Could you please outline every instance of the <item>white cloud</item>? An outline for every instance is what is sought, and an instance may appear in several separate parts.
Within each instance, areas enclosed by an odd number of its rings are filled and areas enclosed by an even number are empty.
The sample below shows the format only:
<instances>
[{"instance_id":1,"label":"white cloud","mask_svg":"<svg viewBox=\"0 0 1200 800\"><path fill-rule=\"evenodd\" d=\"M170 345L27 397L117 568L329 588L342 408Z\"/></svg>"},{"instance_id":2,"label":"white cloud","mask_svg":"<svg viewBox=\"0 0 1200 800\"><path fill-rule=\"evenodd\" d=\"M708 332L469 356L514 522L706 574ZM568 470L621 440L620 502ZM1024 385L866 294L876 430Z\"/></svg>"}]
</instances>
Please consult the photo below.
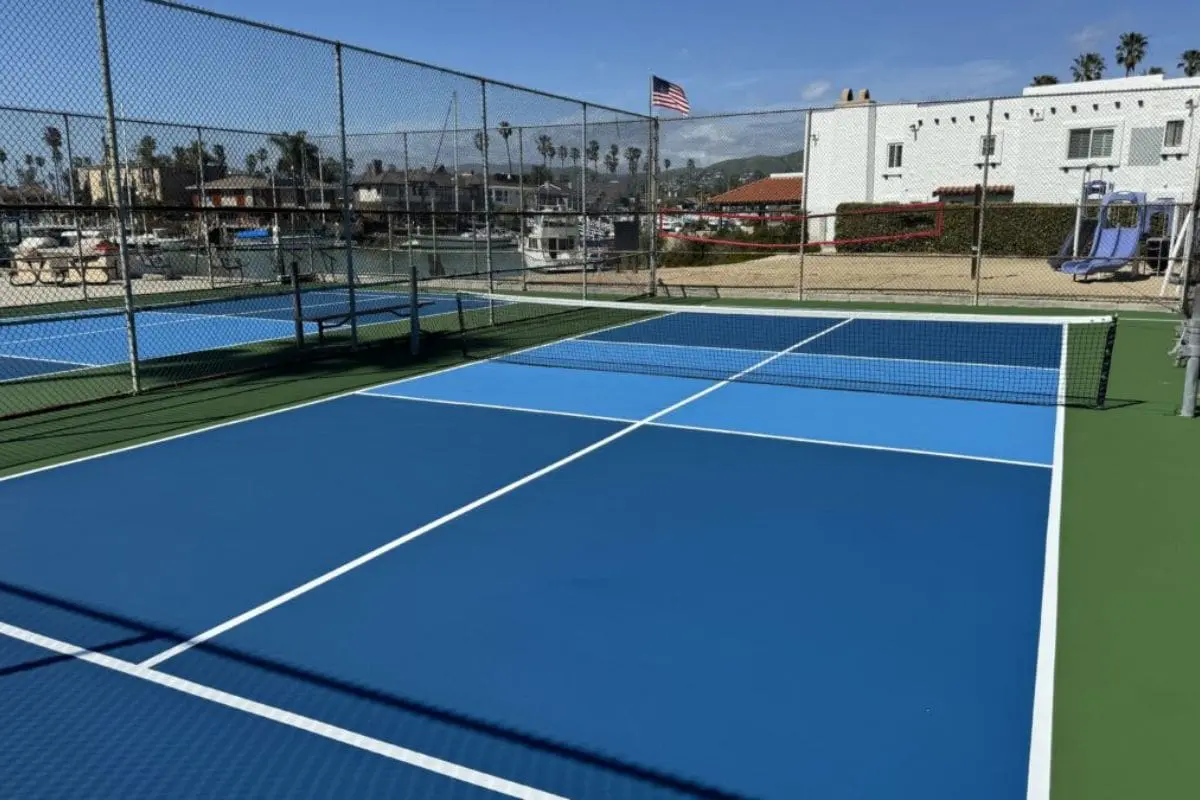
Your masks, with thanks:
<instances>
[{"instance_id":1,"label":"white cloud","mask_svg":"<svg viewBox=\"0 0 1200 800\"><path fill-rule=\"evenodd\" d=\"M817 100L824 96L828 92L831 87L831 83L824 80L818 80L811 82L804 87L801 94L802 99L809 102Z\"/></svg>"},{"instance_id":2,"label":"white cloud","mask_svg":"<svg viewBox=\"0 0 1200 800\"><path fill-rule=\"evenodd\" d=\"M1082 50L1087 51L1093 50L1099 43L1105 34L1105 30L1095 24L1090 24L1070 35L1069 39L1072 44Z\"/></svg>"}]
</instances>

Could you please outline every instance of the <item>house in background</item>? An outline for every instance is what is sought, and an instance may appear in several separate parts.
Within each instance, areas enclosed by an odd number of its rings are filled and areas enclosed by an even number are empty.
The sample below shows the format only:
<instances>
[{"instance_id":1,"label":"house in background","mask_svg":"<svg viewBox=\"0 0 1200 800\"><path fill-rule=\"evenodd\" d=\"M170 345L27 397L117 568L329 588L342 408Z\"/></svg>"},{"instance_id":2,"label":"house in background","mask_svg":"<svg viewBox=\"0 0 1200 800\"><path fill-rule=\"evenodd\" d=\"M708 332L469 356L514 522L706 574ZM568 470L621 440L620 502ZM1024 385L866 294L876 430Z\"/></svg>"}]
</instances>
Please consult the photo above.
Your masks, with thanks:
<instances>
[{"instance_id":1,"label":"house in background","mask_svg":"<svg viewBox=\"0 0 1200 800\"><path fill-rule=\"evenodd\" d=\"M202 186L195 184L186 187L190 194L190 205L209 207L234 207L238 208L271 207L321 209L336 207L339 187L329 183L321 183L311 179L307 181L295 181L289 177L268 177L244 174L234 174L208 182Z\"/></svg>"},{"instance_id":2,"label":"house in background","mask_svg":"<svg viewBox=\"0 0 1200 800\"><path fill-rule=\"evenodd\" d=\"M191 172L171 165L148 165L132 163L121 166L122 191L132 194L134 203L156 205L179 206L188 205L188 184L196 178ZM75 170L79 186L92 205L113 205L116 189L116 172L112 169L111 162L100 164L77 166Z\"/></svg>"},{"instance_id":3,"label":"house in background","mask_svg":"<svg viewBox=\"0 0 1200 800\"><path fill-rule=\"evenodd\" d=\"M1200 151L1196 114L1200 101L1200 78L1170 78L1154 75L1025 88L1021 96L992 100L991 133L988 128L988 99L886 105L846 90L836 107L814 110L808 140L808 209L814 214L832 214L842 202L861 202L881 204L963 200L962 189L980 183L987 163L990 200L1063 204L1076 203L1084 179L1104 180L1117 189L1144 192L1152 199L1169 198L1182 203L1191 199ZM826 241L834 236L832 216L811 219L809 238Z\"/></svg>"},{"instance_id":4,"label":"house in background","mask_svg":"<svg viewBox=\"0 0 1200 800\"><path fill-rule=\"evenodd\" d=\"M706 205L715 210L742 213L752 213L764 215L801 212L803 202L803 173L774 173L766 177L740 186L709 198Z\"/></svg>"}]
</instances>

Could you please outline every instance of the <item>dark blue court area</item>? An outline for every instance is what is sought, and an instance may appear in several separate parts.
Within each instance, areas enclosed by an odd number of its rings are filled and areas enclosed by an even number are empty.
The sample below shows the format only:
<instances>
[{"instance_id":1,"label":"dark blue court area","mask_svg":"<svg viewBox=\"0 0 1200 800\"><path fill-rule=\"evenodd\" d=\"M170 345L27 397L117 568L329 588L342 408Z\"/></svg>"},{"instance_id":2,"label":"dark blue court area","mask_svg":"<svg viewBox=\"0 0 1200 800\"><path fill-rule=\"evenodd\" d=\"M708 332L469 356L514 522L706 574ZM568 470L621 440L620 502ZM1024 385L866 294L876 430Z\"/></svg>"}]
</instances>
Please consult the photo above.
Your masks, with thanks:
<instances>
[{"instance_id":1,"label":"dark blue court area","mask_svg":"<svg viewBox=\"0 0 1200 800\"><path fill-rule=\"evenodd\" d=\"M1004 800L1048 796L1049 695L1056 589L1046 559L1057 551L1056 477L1061 408L826 389L489 360L0 481L0 704L2 708L0 797L182 797L859 798ZM946 376L1002 369L1038 387L1058 382L1061 359L1029 359L1027 350L902 349L893 332L853 318L767 322L748 339L681 331L665 316L530 351L615 359L705 359L727 377L794 359L839 358L882 376L913 360ZM1061 328L1051 326L1040 352L1066 347ZM846 350L872 338L878 332L878 358Z\"/></svg>"},{"instance_id":2,"label":"dark blue court area","mask_svg":"<svg viewBox=\"0 0 1200 800\"><path fill-rule=\"evenodd\" d=\"M135 312L139 357L143 361L293 338L295 334L295 312L292 294L280 294L205 301ZM0 320L0 382L128 363L129 351L125 317L118 308L72 314L26 317L15 320ZM320 326L348 326L351 306L347 290L309 290L302 293L301 313L305 334L317 334ZM408 313L409 294L360 289L354 299L358 325L366 326L395 322ZM421 315L429 317L456 313L457 308L454 296L424 295L418 300Z\"/></svg>"}]
</instances>

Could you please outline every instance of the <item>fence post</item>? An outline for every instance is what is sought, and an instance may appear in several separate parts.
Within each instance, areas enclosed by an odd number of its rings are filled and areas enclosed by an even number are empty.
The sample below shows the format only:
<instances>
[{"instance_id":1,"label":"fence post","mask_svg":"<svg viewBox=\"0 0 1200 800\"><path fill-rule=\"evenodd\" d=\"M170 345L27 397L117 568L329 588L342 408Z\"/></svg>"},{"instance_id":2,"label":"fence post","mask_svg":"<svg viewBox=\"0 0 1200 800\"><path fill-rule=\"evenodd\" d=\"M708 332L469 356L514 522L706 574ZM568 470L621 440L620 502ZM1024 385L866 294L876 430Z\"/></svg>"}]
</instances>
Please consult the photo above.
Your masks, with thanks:
<instances>
[{"instance_id":1,"label":"fence post","mask_svg":"<svg viewBox=\"0 0 1200 800\"><path fill-rule=\"evenodd\" d=\"M994 153L995 143L993 137L994 100L988 100L985 139L981 142L980 152L983 157L983 168L981 194L978 201L974 249L972 265L972 277L974 281L974 305L978 307L980 303L985 223L985 212L987 204L991 164Z\"/></svg>"},{"instance_id":2,"label":"fence post","mask_svg":"<svg viewBox=\"0 0 1200 800\"><path fill-rule=\"evenodd\" d=\"M198 197L200 210L198 224L203 246L203 253L206 259L208 266L210 289L215 289L215 277L212 264L212 253L207 222L206 201L206 180L204 168L204 146L203 131L202 127L196 127L197 143L197 159Z\"/></svg>"},{"instance_id":3,"label":"fence post","mask_svg":"<svg viewBox=\"0 0 1200 800\"><path fill-rule=\"evenodd\" d=\"M808 202L810 181L809 176L811 161L811 146L813 139L811 131L813 112L811 108L806 110L804 125L804 146L802 170L801 199L802 228L801 235L801 248L799 258L799 270L797 292L799 301L805 300L805 283L806 247L809 236L809 215Z\"/></svg>"},{"instance_id":4,"label":"fence post","mask_svg":"<svg viewBox=\"0 0 1200 800\"><path fill-rule=\"evenodd\" d=\"M341 42L334 44L335 63L338 103L338 126L340 145L342 202L342 228L345 250L347 286L352 348L358 345L358 335L356 313L356 282L353 258L352 216L350 190L350 177L348 173L348 158L345 119L344 78Z\"/></svg>"},{"instance_id":5,"label":"fence post","mask_svg":"<svg viewBox=\"0 0 1200 800\"><path fill-rule=\"evenodd\" d=\"M586 158L582 161L584 167L580 177L580 228L582 263L582 296L585 301L588 297L588 269L590 265L588 238L588 228L586 186ZM581 159L586 153L587 139L587 103L582 103L582 124L580 146Z\"/></svg>"},{"instance_id":6,"label":"fence post","mask_svg":"<svg viewBox=\"0 0 1200 800\"><path fill-rule=\"evenodd\" d=\"M84 262L82 243L82 233L75 191L75 172L70 117L65 112L62 116L64 125L63 136L66 150L68 169L68 197L72 210L72 217L76 238L77 259L80 278L82 297L86 303L89 299L87 285L87 272Z\"/></svg>"},{"instance_id":7,"label":"fence post","mask_svg":"<svg viewBox=\"0 0 1200 800\"><path fill-rule=\"evenodd\" d=\"M404 175L404 196L406 232L406 245L408 257L410 339L410 355L417 356L420 349L420 337L418 277L414 249L413 229L411 211L411 196L409 168L408 132L402 132L403 163Z\"/></svg>"},{"instance_id":8,"label":"fence post","mask_svg":"<svg viewBox=\"0 0 1200 800\"><path fill-rule=\"evenodd\" d=\"M122 275L128 351L132 392L137 395L141 390L137 334L129 257L128 210L125 198L121 190L122 179L109 54L105 0L96 0L100 66L105 107L109 151L104 157L111 157L114 183L113 190L116 203L120 268Z\"/></svg>"},{"instance_id":9,"label":"fence post","mask_svg":"<svg viewBox=\"0 0 1200 800\"><path fill-rule=\"evenodd\" d=\"M658 188L657 184L659 131L659 124L657 116L650 116L650 160L648 202L651 213L650 217L649 266L649 296L657 296L657 242L659 234L658 205Z\"/></svg>"},{"instance_id":10,"label":"fence post","mask_svg":"<svg viewBox=\"0 0 1200 800\"><path fill-rule=\"evenodd\" d=\"M482 132L480 142L482 151L483 167L484 216L485 220L485 265L487 276L489 299L489 323L494 325L494 303L490 296L494 291L493 256L492 238L493 226L490 186L490 139L488 127L487 80L480 79Z\"/></svg>"},{"instance_id":11,"label":"fence post","mask_svg":"<svg viewBox=\"0 0 1200 800\"><path fill-rule=\"evenodd\" d=\"M521 292L527 291L528 271L524 252L526 244L525 235L526 215L525 204L524 170L523 127L517 127L518 141L518 237L518 254L521 259L520 273L521 277Z\"/></svg>"},{"instance_id":12,"label":"fence post","mask_svg":"<svg viewBox=\"0 0 1200 800\"><path fill-rule=\"evenodd\" d=\"M1192 217L1192 228L1188 250L1183 253L1182 297L1183 307L1187 318L1183 324L1181 355L1186 357L1185 376L1181 409L1181 416L1192 418L1197 414L1197 396L1200 389L1200 238L1197 234L1197 226L1200 222L1200 164L1198 164L1191 211Z\"/></svg>"}]
</instances>

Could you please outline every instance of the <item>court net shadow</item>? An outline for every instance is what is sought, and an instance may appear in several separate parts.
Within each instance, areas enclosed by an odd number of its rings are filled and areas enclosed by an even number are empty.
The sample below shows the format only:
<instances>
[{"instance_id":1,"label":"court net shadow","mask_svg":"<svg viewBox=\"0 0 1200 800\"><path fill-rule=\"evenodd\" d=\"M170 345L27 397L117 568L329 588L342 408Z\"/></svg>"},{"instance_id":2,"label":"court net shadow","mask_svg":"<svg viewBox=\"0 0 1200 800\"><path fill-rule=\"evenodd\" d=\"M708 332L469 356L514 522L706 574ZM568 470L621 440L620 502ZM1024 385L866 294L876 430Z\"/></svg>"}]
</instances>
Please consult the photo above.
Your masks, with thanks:
<instances>
[{"instance_id":1,"label":"court net shadow","mask_svg":"<svg viewBox=\"0 0 1200 800\"><path fill-rule=\"evenodd\" d=\"M159 670L230 693L540 789L576 797L685 798L737 799L744 796L682 777L422 701L358 685L258 655L212 643L202 643ZM4 622L134 663L188 639L180 633L15 584L0 581L0 607L6 608ZM75 660L72 656L57 654L0 664L0 681L16 675L26 676ZM130 713L153 716L154 709L130 709Z\"/></svg>"}]
</instances>

